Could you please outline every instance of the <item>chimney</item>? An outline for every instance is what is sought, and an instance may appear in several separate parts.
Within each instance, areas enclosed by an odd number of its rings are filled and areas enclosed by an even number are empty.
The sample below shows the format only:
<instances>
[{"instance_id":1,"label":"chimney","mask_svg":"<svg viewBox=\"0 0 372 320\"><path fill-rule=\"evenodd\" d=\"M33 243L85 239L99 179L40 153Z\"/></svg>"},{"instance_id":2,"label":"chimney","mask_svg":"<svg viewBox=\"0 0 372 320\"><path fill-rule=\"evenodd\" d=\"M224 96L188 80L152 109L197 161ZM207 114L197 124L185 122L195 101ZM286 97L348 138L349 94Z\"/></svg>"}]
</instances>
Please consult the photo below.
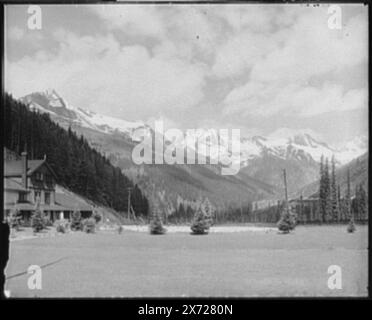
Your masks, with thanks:
<instances>
[{"instance_id":1,"label":"chimney","mask_svg":"<svg viewBox=\"0 0 372 320\"><path fill-rule=\"evenodd\" d=\"M21 153L22 161L22 184L25 189L27 189L27 175L28 165L27 152L23 152Z\"/></svg>"}]
</instances>

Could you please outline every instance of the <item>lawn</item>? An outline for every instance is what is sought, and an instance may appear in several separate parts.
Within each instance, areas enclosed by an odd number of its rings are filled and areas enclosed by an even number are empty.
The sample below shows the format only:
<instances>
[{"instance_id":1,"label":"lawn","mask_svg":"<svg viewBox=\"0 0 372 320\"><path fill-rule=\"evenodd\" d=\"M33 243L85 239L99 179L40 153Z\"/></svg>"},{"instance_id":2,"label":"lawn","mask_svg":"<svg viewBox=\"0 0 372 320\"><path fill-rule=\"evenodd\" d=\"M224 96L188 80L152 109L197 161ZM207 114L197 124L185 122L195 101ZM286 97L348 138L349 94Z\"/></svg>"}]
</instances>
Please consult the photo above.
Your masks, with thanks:
<instances>
[{"instance_id":1,"label":"lawn","mask_svg":"<svg viewBox=\"0 0 372 320\"><path fill-rule=\"evenodd\" d=\"M13 241L11 245L11 257L6 271L8 277L26 271L29 265L48 265L42 269L42 290L30 290L27 286L28 273L7 280L6 289L10 291L12 297L195 297L203 296L226 297L285 296L367 296L368 262L368 226L357 226L357 232L353 234L346 233L346 226L298 226L293 234L281 235L274 232L257 232L213 233L202 236L195 236L181 232L155 236L142 232L124 231L121 235L111 232L99 232L95 234L88 234L77 232L49 238L42 238ZM329 275L327 271L330 265L339 265L342 271L342 289L330 290L327 285Z\"/></svg>"}]
</instances>

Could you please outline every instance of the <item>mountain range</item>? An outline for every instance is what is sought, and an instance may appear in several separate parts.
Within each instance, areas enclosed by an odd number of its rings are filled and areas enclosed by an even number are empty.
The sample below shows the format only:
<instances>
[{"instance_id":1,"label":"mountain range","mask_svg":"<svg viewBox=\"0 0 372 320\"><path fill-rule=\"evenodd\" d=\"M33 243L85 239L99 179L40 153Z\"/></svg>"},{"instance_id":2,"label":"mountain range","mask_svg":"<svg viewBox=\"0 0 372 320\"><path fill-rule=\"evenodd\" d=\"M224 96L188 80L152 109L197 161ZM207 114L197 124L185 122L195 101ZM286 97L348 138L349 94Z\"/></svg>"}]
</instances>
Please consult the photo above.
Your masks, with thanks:
<instances>
[{"instance_id":1,"label":"mountain range","mask_svg":"<svg viewBox=\"0 0 372 320\"><path fill-rule=\"evenodd\" d=\"M317 180L319 172L319 162L322 155L329 158L335 156L337 166L341 167L367 152L367 137L357 137L340 148L333 147L322 141L314 133L307 130L299 130L281 129L266 137L261 136L241 137L241 168L238 174L231 176L224 176L220 174L221 165L189 165L185 164L167 165L135 165L131 157L133 148L139 141L138 132L144 130L150 133L154 133L151 125L143 121L128 121L103 115L77 107L71 105L54 90L48 90L44 92L32 93L19 99L33 110L49 114L52 119L65 128L69 127L86 138L93 147L107 156L113 164L118 166L130 177L149 193L155 189L165 195L169 203L175 204L180 201L189 201L201 196L208 196L212 202L224 206L234 203L243 203L256 200L276 198L283 194L282 168L287 170L289 192L295 192ZM209 156L217 155L220 147L218 138L207 142L211 152ZM165 144L170 142L164 136Z\"/></svg>"}]
</instances>

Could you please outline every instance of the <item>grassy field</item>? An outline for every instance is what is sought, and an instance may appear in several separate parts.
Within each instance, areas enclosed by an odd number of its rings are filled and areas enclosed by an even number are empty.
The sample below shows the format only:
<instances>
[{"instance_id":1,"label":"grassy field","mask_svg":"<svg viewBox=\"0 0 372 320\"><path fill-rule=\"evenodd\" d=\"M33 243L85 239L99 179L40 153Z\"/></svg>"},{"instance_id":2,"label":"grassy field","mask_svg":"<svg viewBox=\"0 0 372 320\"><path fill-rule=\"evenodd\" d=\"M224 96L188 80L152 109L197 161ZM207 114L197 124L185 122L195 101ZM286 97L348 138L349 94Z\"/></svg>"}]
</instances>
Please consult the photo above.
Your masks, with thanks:
<instances>
[{"instance_id":1,"label":"grassy field","mask_svg":"<svg viewBox=\"0 0 372 320\"><path fill-rule=\"evenodd\" d=\"M6 286L12 297L174 297L202 296L235 297L277 296L367 296L368 262L368 227L358 225L356 234L347 234L345 226L298 226L293 234L285 235L261 232L213 233L206 236L195 236L185 233L170 233L163 236L152 236L146 233L126 231L121 234L102 232L93 235L79 232L49 238L31 239L11 242L11 258L6 271L8 277L26 271L29 265L43 265L58 261L42 268L42 290L30 290L27 286L28 274L16 276L7 281ZM327 271L330 265L339 265L342 269L342 290L330 290L327 285L329 275Z\"/></svg>"}]
</instances>

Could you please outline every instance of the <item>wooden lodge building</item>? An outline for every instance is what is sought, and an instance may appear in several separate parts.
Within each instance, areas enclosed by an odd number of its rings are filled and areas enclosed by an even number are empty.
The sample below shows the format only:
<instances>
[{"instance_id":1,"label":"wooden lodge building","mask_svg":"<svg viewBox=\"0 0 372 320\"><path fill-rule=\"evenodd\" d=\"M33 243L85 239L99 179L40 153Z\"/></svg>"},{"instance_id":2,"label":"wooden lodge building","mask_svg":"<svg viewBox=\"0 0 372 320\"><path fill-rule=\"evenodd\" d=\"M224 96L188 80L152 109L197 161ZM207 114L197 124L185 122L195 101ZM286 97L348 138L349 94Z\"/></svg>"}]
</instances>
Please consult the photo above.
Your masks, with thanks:
<instances>
[{"instance_id":1,"label":"wooden lodge building","mask_svg":"<svg viewBox=\"0 0 372 320\"><path fill-rule=\"evenodd\" d=\"M81 198L71 192L65 190L57 185L57 177L48 163L45 156L43 160L28 160L26 152L22 152L21 159L4 159L4 212L7 217L12 210L18 210L24 223L27 224L30 220L38 199L40 202L40 208L46 217L52 222L59 218L70 219L71 213L76 210L80 211L83 218L91 216L93 212L93 206Z\"/></svg>"}]
</instances>

